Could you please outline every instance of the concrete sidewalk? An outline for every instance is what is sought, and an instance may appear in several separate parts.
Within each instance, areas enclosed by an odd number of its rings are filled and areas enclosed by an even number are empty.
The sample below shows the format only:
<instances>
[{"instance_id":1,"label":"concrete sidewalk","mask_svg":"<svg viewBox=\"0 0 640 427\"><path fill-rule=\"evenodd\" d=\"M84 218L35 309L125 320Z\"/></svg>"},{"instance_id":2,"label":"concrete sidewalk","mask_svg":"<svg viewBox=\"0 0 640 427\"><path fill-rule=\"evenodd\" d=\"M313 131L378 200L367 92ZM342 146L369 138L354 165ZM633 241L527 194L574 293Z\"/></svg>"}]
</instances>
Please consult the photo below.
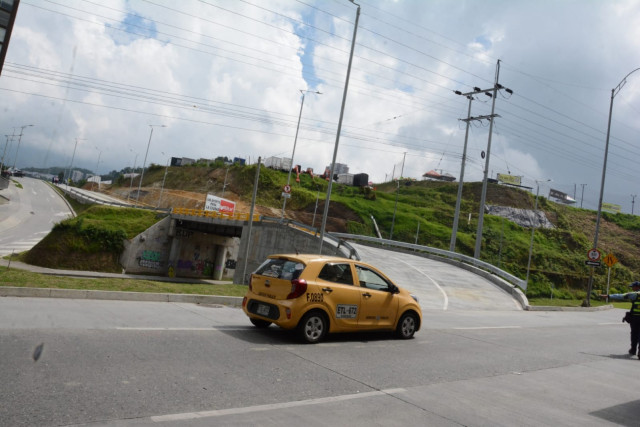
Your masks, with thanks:
<instances>
[{"instance_id":1,"label":"concrete sidewalk","mask_svg":"<svg viewBox=\"0 0 640 427\"><path fill-rule=\"evenodd\" d=\"M242 301L242 297L219 296L192 294L180 294L133 292L105 291L79 290L46 288L6 287L0 286L0 296L65 298L84 299L128 300L137 301L174 302L185 302L203 304L218 304L239 307ZM41 274L79 278L105 278L147 280L175 283L207 284L211 285L222 284L232 284L232 281L222 281L185 278L172 278L164 276L154 276L112 273L53 269L31 265L17 261L11 261L4 259L0 259L0 268L7 268L28 271Z\"/></svg>"}]
</instances>

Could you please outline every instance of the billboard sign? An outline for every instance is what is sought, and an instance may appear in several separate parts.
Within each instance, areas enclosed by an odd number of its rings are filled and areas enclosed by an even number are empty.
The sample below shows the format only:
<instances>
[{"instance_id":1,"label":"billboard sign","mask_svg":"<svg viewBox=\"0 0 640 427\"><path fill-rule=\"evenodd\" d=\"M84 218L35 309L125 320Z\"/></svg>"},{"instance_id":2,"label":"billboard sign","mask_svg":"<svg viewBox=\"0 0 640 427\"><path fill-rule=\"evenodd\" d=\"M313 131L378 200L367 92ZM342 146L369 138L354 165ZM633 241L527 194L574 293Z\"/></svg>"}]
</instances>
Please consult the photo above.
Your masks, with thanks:
<instances>
[{"instance_id":1,"label":"billboard sign","mask_svg":"<svg viewBox=\"0 0 640 427\"><path fill-rule=\"evenodd\" d=\"M215 196L211 194L207 194L205 206L205 211L213 211L218 212L222 214L229 215L233 215L235 210L235 202Z\"/></svg>"},{"instance_id":2,"label":"billboard sign","mask_svg":"<svg viewBox=\"0 0 640 427\"><path fill-rule=\"evenodd\" d=\"M521 177L519 176L514 176L506 174L502 174L498 173L497 177L499 182L500 182L511 185L515 185L520 186L521 184Z\"/></svg>"}]
</instances>

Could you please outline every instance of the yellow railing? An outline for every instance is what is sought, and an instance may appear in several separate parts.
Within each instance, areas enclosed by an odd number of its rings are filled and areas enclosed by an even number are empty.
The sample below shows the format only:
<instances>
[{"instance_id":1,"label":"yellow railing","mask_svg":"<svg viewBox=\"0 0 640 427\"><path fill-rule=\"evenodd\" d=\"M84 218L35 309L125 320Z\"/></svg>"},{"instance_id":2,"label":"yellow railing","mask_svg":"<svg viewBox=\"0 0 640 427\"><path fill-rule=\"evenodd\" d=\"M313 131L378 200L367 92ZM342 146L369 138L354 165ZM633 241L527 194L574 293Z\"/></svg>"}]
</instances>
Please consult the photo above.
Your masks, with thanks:
<instances>
[{"instance_id":1,"label":"yellow railing","mask_svg":"<svg viewBox=\"0 0 640 427\"><path fill-rule=\"evenodd\" d=\"M209 211L198 209L185 208L181 207L172 208L172 214L181 215L210 218L222 219L226 220L249 221L251 215L247 213L235 213L231 215L218 212L214 211ZM253 222L260 221L260 214L253 214Z\"/></svg>"}]
</instances>

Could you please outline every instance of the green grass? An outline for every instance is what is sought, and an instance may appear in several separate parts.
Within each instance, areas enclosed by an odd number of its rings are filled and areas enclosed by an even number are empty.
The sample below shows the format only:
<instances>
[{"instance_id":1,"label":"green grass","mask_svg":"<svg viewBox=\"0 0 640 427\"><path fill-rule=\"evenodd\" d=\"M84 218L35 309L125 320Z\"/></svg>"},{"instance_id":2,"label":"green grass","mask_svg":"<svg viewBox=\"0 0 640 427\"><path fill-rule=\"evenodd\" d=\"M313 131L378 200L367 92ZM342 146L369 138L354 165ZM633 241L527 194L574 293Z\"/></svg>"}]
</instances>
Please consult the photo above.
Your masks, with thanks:
<instances>
[{"instance_id":1,"label":"green grass","mask_svg":"<svg viewBox=\"0 0 640 427\"><path fill-rule=\"evenodd\" d=\"M569 307L581 307L584 300L578 299L560 299L556 298L552 299L546 298L528 298L530 305L537 306ZM630 309L630 303L618 302L613 302L607 303L601 300L592 298L590 301L591 306L594 307L612 304L615 308Z\"/></svg>"},{"instance_id":2,"label":"green grass","mask_svg":"<svg viewBox=\"0 0 640 427\"><path fill-rule=\"evenodd\" d=\"M13 287L46 288L84 290L117 291L154 293L189 294L243 297L247 293L247 287L243 285L227 284L200 284L161 282L150 280L121 278L76 278L47 275L20 270L0 267L0 286Z\"/></svg>"}]
</instances>

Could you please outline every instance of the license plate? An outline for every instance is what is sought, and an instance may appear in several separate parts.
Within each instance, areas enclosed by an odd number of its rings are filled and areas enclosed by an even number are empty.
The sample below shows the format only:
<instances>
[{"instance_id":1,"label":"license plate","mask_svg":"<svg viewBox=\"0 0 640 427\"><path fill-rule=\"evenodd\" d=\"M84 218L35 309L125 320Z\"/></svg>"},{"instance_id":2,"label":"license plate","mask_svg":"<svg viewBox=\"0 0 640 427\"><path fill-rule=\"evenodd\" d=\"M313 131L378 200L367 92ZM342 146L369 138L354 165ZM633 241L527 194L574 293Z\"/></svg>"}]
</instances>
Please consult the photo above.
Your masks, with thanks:
<instances>
[{"instance_id":1,"label":"license plate","mask_svg":"<svg viewBox=\"0 0 640 427\"><path fill-rule=\"evenodd\" d=\"M267 317L268 316L270 311L270 307L268 305L260 304L259 304L257 308L257 314Z\"/></svg>"}]
</instances>

